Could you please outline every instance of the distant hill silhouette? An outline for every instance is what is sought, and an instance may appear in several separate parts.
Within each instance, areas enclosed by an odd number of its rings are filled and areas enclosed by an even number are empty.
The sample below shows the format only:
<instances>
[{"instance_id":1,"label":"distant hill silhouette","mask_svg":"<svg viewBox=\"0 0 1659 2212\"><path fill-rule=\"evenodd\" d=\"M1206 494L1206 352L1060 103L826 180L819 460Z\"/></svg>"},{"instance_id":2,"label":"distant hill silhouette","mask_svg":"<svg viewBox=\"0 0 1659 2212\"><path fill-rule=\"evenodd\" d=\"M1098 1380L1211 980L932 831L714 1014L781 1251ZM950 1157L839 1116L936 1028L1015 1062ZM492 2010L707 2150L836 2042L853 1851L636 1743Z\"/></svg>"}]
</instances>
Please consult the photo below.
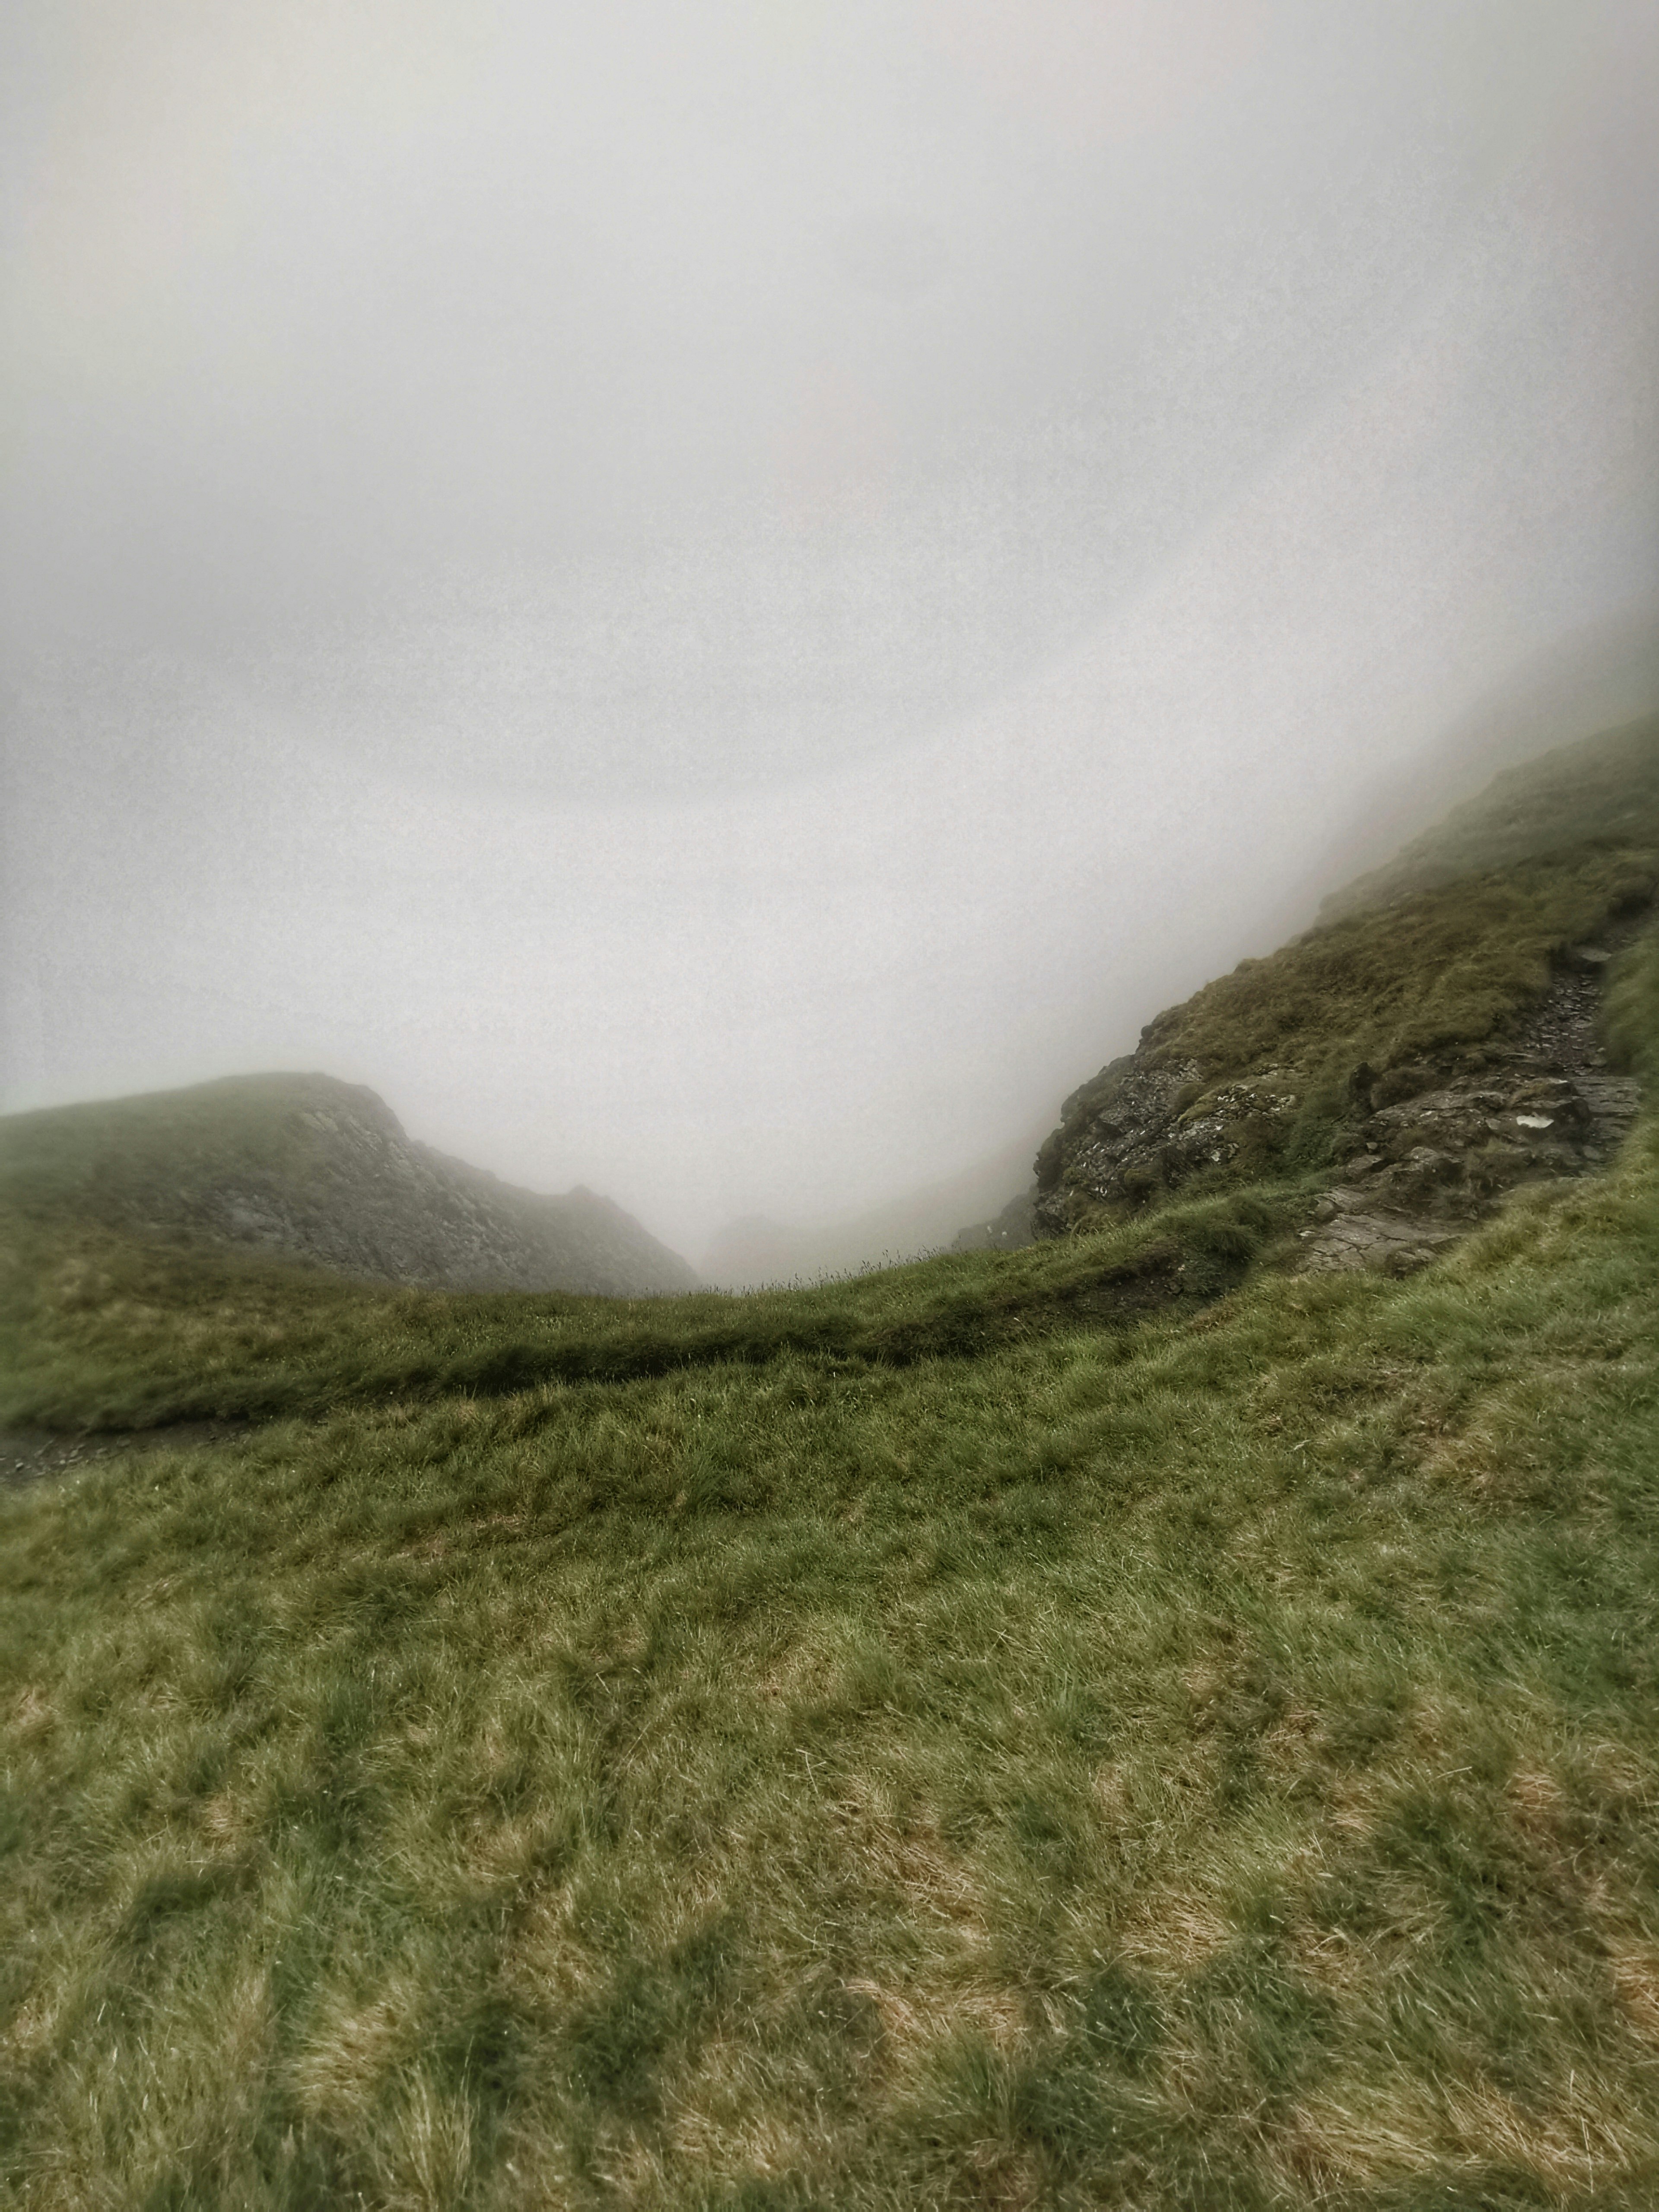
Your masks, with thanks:
<instances>
[{"instance_id":1,"label":"distant hill silhouette","mask_svg":"<svg viewBox=\"0 0 1659 2212\"><path fill-rule=\"evenodd\" d=\"M532 1194L410 1139L390 1109L372 1091L321 1074L277 1073L228 1079L181 1090L35 1111L0 1120L0 1192L23 1210L76 1215L131 1231L228 1244L305 1261L352 1275L438 1289L571 1291L621 1297L695 1289L695 1271L614 1203L580 1187L560 1197Z\"/></svg>"}]
</instances>

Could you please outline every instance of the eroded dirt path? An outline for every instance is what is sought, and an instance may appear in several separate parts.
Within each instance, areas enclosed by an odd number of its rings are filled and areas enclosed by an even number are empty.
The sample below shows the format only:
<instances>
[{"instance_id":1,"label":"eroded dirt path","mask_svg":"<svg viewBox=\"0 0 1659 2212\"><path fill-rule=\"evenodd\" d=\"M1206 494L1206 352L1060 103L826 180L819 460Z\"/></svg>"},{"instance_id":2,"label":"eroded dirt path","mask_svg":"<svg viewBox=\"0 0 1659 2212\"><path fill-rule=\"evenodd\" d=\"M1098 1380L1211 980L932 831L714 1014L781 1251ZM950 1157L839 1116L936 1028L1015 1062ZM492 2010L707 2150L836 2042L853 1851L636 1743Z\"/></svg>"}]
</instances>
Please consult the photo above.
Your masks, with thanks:
<instances>
[{"instance_id":1,"label":"eroded dirt path","mask_svg":"<svg viewBox=\"0 0 1659 2212\"><path fill-rule=\"evenodd\" d=\"M1386 1098L1356 1126L1359 1146L1315 1208L1313 1225L1303 1231L1303 1269L1317 1273L1369 1266L1399 1274L1419 1267L1491 1212L1504 1193L1522 1183L1587 1174L1608 1165L1637 1117L1641 1090L1634 1078L1610 1073L1597 1030L1602 984L1612 955L1651 924L1645 913L1610 928L1598 943L1571 948L1549 994L1505 1040L1389 1073Z\"/></svg>"}]
</instances>

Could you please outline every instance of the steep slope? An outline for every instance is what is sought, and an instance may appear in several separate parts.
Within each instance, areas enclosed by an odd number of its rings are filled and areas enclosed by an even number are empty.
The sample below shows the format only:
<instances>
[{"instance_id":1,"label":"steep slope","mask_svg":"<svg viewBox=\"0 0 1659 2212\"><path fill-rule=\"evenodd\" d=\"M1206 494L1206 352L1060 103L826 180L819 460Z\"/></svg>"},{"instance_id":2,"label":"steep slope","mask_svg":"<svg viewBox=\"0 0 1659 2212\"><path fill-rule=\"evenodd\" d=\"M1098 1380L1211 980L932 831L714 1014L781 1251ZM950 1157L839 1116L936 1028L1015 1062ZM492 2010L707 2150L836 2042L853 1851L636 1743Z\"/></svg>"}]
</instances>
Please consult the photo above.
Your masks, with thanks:
<instances>
[{"instance_id":1,"label":"steep slope","mask_svg":"<svg viewBox=\"0 0 1659 2212\"><path fill-rule=\"evenodd\" d=\"M1387 860L1323 901L1321 924L1466 878L1499 871L1521 860L1566 856L1582 849L1651 851L1659 831L1659 713L1548 750L1504 771Z\"/></svg>"},{"instance_id":2,"label":"steep slope","mask_svg":"<svg viewBox=\"0 0 1659 2212\"><path fill-rule=\"evenodd\" d=\"M374 1092L319 1074L233 1078L180 1091L13 1115L0 1122L0 1199L35 1220L55 1214L151 1237L185 1237L309 1261L351 1275L437 1289L562 1291L624 1297L693 1289L695 1273L615 1204L580 1187L559 1198L531 1194L411 1139Z\"/></svg>"},{"instance_id":3,"label":"steep slope","mask_svg":"<svg viewBox=\"0 0 1659 2212\"><path fill-rule=\"evenodd\" d=\"M1273 1172L1318 1170L1334 1181L1308 1232L1310 1265L1412 1264L1455 1234L1516 1183L1601 1165L1629 1127L1638 1105L1635 1079L1610 1066L1596 1036L1598 979L1620 948L1649 925L1659 879L1659 718L1557 750L1508 773L1385 866L1328 902L1320 925L1267 959L1249 960L1146 1025L1138 1047L1073 1092L1037 1158L1036 1232L1050 1237L1138 1210L1177 1189L1234 1184Z\"/></svg>"},{"instance_id":4,"label":"steep slope","mask_svg":"<svg viewBox=\"0 0 1659 2212\"><path fill-rule=\"evenodd\" d=\"M1406 846L1486 789L1497 776L1551 751L1659 716L1659 602L1636 605L1549 645L1511 671L1486 694L1370 783L1346 830L1335 824L1322 864L1308 884L1307 895L1345 896L1358 878L1395 860Z\"/></svg>"}]
</instances>

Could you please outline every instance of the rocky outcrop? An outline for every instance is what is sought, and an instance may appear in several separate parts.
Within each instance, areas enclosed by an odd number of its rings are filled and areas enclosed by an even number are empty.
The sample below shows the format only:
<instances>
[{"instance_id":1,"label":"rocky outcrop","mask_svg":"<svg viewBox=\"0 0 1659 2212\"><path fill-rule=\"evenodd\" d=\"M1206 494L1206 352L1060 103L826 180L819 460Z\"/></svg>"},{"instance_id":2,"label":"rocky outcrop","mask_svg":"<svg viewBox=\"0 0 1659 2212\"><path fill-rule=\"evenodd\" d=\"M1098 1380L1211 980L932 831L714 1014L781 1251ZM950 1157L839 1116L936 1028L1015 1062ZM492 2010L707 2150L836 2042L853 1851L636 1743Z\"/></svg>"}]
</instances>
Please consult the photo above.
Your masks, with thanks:
<instances>
[{"instance_id":1,"label":"rocky outcrop","mask_svg":"<svg viewBox=\"0 0 1659 2212\"><path fill-rule=\"evenodd\" d=\"M1480 1043L1449 1047L1376 1073L1362 1063L1350 1076L1346 1103L1325 1139L1334 1172L1301 1236L1304 1267L1315 1271L1376 1266L1397 1273L1425 1263L1520 1183L1583 1174L1607 1164L1633 1122L1640 1100L1636 1080L1609 1071L1595 1026L1603 973L1615 949L1648 923L1644 914L1613 926L1607 943L1564 951L1548 990L1529 1012ZM1139 1053L1115 1061L1066 1101L1060 1124L1037 1156L1036 1234L1053 1237L1104 1212L1127 1213L1200 1179L1219 1181L1238 1162L1267 1164L1282 1150L1304 1102L1292 1076L1275 1066L1204 1091L1200 1065L1184 1060L1148 1063Z\"/></svg>"},{"instance_id":2,"label":"rocky outcrop","mask_svg":"<svg viewBox=\"0 0 1659 2212\"><path fill-rule=\"evenodd\" d=\"M320 1075L278 1075L204 1085L190 1091L11 1117L0 1144L9 1194L24 1204L44 1202L146 1235L181 1236L307 1261L358 1277L445 1290L554 1291L621 1296L684 1291L698 1286L694 1271L616 1204L580 1187L560 1197L532 1194L409 1138L394 1114L372 1091Z\"/></svg>"},{"instance_id":3,"label":"rocky outcrop","mask_svg":"<svg viewBox=\"0 0 1659 2212\"><path fill-rule=\"evenodd\" d=\"M1306 1267L1317 1271L1376 1264L1395 1273L1420 1263L1488 1212L1502 1194L1522 1182L1581 1174L1607 1164L1634 1120L1639 1099L1635 1080L1583 1073L1551 1078L1520 1063L1428 1091L1368 1119L1356 1132L1367 1147L1346 1162L1341 1176L1314 1208L1314 1225L1303 1231Z\"/></svg>"},{"instance_id":4,"label":"rocky outcrop","mask_svg":"<svg viewBox=\"0 0 1659 2212\"><path fill-rule=\"evenodd\" d=\"M1157 1065L1135 1054L1115 1060L1063 1102L1060 1126L1045 1141L1034 1164L1037 1187L1032 1217L1038 1237L1054 1237L1075 1224L1079 1190L1095 1203L1133 1210L1153 1194L1185 1182L1207 1165L1223 1165L1238 1151L1237 1124L1281 1109L1279 1095L1262 1085L1232 1085L1198 1121L1183 1122L1183 1112L1202 1090L1199 1065L1191 1060ZM1293 1106L1296 1094L1286 1091L1282 1098Z\"/></svg>"},{"instance_id":5,"label":"rocky outcrop","mask_svg":"<svg viewBox=\"0 0 1659 2212\"><path fill-rule=\"evenodd\" d=\"M1036 1233L1049 1237L1106 1224L1177 1192L1323 1175L1328 1185L1321 1219L1308 1224L1309 1265L1347 1265L1370 1256L1401 1265L1466 1225L1516 1182L1585 1171L1608 1158L1636 1109L1634 1086L1604 1061L1595 1024L1604 975L1620 950L1654 927L1659 908L1659 719L1647 718L1554 749L1504 772L1393 857L1324 902L1317 923L1265 958L1247 958L1146 1026L1137 1048L1073 1092L1037 1156Z\"/></svg>"}]
</instances>

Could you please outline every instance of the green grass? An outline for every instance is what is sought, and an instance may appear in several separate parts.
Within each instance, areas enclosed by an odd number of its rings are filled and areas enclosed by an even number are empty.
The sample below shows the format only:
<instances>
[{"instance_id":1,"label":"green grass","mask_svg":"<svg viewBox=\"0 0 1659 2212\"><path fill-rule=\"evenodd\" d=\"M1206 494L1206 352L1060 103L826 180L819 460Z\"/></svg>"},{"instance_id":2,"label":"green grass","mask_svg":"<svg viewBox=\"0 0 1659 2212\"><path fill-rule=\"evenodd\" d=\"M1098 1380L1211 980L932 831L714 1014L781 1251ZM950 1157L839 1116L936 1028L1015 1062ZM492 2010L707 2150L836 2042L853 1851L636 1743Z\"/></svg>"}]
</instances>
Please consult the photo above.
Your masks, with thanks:
<instances>
[{"instance_id":1,"label":"green grass","mask_svg":"<svg viewBox=\"0 0 1659 2212\"><path fill-rule=\"evenodd\" d=\"M1652 843L1644 848L1591 846L1406 896L1382 913L1355 912L1291 943L1266 959L1246 961L1150 1024L1143 1036L1153 1064L1195 1060L1206 1089L1271 1066L1314 1085L1347 1075L1362 1060L1382 1071L1446 1047L1480 1042L1548 988L1552 956L1565 945L1593 938L1612 919L1649 904L1659 885L1659 823Z\"/></svg>"},{"instance_id":2,"label":"green grass","mask_svg":"<svg viewBox=\"0 0 1659 2212\"><path fill-rule=\"evenodd\" d=\"M1650 1117L1613 1174L1522 1197L1448 1262L1407 1283L1251 1273L1223 1293L1139 1318L1043 1308L1041 1326L949 1356L813 1352L782 1326L792 1311L880 1328L1023 1283L1103 1247L967 1258L754 1304L780 1333L723 1353L706 1331L750 1301L649 1302L659 1329L683 1310L695 1346L672 1372L458 1393L444 1386L301 1404L236 1440L122 1460L2 1505L0 2173L24 2206L1340 2206L1366 2210L1650 2203L1659 2180L1659 1132ZM320 1336L462 1335L465 1301L404 1301L303 1278ZM131 1413L131 1316L94 1290L56 1386ZM226 1380L243 1295L251 1373L294 1277L223 1275L209 1319ZM1659 951L1626 957L1612 1004L1636 1056L1659 1035ZM570 1346L606 1310L577 1301L480 1301L479 1330L546 1303Z\"/></svg>"},{"instance_id":3,"label":"green grass","mask_svg":"<svg viewBox=\"0 0 1659 2212\"><path fill-rule=\"evenodd\" d=\"M131 1237L16 1188L6 1220L3 1419L110 1430L233 1414L252 1425L213 1443L131 1451L0 1502L0 2195L28 2209L332 2212L332 2207L895 2212L935 2206L1498 2212L1659 2202L1659 1115L1650 1109L1607 1175L1523 1192L1449 1257L1413 1279L1295 1276L1282 1265L1304 1196L1292 1182L1206 1199L1029 1253L967 1255L799 1292L629 1302L401 1293ZM1606 1018L1624 1062L1659 1081L1659 933L1617 962Z\"/></svg>"},{"instance_id":4,"label":"green grass","mask_svg":"<svg viewBox=\"0 0 1659 2212\"><path fill-rule=\"evenodd\" d=\"M1171 1300L1194 1309L1228 1289L1306 1211L1293 1185L1197 1201L1107 1235L1006 1254L949 1256L800 1290L616 1300L553 1294L451 1294L359 1285L319 1271L181 1244L149 1246L90 1223L43 1220L0 1209L8 1259L0 1275L0 1423L112 1428L320 1410L343 1403L507 1394L545 1380L620 1382L723 1362L760 1364L792 1352L836 1364L899 1366L932 1357L966 1358L1082 1320L1122 1325Z\"/></svg>"},{"instance_id":5,"label":"green grass","mask_svg":"<svg viewBox=\"0 0 1659 2212\"><path fill-rule=\"evenodd\" d=\"M265 1173L303 1185L321 1157L316 1133L295 1108L315 1103L309 1077L277 1075L230 1078L187 1089L40 1110L6 1118L0 1152L0 1202L29 1218L58 1222L66 1211L94 1220L115 1216L142 1218L151 1199L175 1195L182 1177L204 1188L220 1174Z\"/></svg>"}]
</instances>

